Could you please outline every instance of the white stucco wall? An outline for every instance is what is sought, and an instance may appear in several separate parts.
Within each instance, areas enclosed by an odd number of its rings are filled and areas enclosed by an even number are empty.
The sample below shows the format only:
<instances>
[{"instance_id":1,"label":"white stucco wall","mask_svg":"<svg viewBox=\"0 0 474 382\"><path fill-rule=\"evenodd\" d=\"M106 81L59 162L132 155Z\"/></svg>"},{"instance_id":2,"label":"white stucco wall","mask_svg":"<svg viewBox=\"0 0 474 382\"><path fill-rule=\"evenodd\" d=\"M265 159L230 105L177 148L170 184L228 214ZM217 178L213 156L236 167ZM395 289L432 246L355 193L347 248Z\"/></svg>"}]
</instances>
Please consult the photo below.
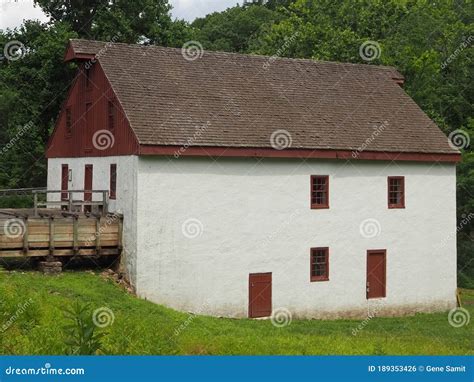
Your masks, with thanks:
<instances>
[{"instance_id":1,"label":"white stucco wall","mask_svg":"<svg viewBox=\"0 0 474 382\"><path fill-rule=\"evenodd\" d=\"M367 313L368 304L379 304L378 314L398 314L447 309L455 305L456 271L455 166L451 164L368 162L352 162L324 160L232 159L141 157L138 161L137 188L137 291L140 296L177 309L223 316L246 317L248 313L248 278L250 273L273 272L273 309L286 308L296 317L318 317L359 316ZM371 249L387 249L387 298L366 301L366 252ZM310 179L312 175L330 175L330 210L310 210ZM310 282L310 247L330 247L330 281ZM406 209L387 209L387 179L389 175L406 177ZM361 236L360 225L366 219L376 219L382 229L376 237L368 238ZM193 238L184 236L182 224L192 218L200 235Z\"/></svg>"},{"instance_id":2,"label":"white stucco wall","mask_svg":"<svg viewBox=\"0 0 474 382\"><path fill-rule=\"evenodd\" d=\"M93 190L109 190L110 186L110 164L117 164L117 199L109 201L109 211L122 213L124 216L124 234L123 238L124 250L122 258L124 264L131 282L135 285L136 279L136 266L137 208L136 198L137 192L137 172L138 156L117 156L113 157L62 158L48 159L48 190L61 190L61 166L66 163L72 171L72 181L69 181L68 190L80 190L84 189L84 181L85 165L89 164L93 164ZM49 200L60 200L60 194L52 194ZM93 194L93 200L102 200L102 195L98 194ZM83 200L83 194L74 194L74 199Z\"/></svg>"}]
</instances>

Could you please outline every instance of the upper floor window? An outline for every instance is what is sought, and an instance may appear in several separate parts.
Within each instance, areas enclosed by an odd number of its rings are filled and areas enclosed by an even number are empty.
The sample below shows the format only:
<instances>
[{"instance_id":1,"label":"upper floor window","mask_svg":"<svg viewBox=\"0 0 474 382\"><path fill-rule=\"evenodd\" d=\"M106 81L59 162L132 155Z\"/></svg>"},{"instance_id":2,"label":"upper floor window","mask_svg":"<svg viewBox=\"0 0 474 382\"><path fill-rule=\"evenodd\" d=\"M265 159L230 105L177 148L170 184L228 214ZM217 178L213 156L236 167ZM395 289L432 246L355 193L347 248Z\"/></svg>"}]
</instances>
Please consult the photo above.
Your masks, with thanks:
<instances>
[{"instance_id":1,"label":"upper floor window","mask_svg":"<svg viewBox=\"0 0 474 382\"><path fill-rule=\"evenodd\" d=\"M66 132L67 136L70 136L72 133L72 114L71 109L72 108L68 107L66 109Z\"/></svg>"},{"instance_id":2,"label":"upper floor window","mask_svg":"<svg viewBox=\"0 0 474 382\"><path fill-rule=\"evenodd\" d=\"M113 102L109 100L108 105L108 128L110 129L114 129L115 127L115 114L116 116L115 110L115 106Z\"/></svg>"},{"instance_id":3,"label":"upper floor window","mask_svg":"<svg viewBox=\"0 0 474 382\"><path fill-rule=\"evenodd\" d=\"M389 176L388 179L388 208L405 208L405 178L402 176Z\"/></svg>"},{"instance_id":4,"label":"upper floor window","mask_svg":"<svg viewBox=\"0 0 474 382\"><path fill-rule=\"evenodd\" d=\"M310 272L311 281L329 281L329 248L325 247L323 248L311 248L311 257L310 268L311 274Z\"/></svg>"},{"instance_id":5,"label":"upper floor window","mask_svg":"<svg viewBox=\"0 0 474 382\"><path fill-rule=\"evenodd\" d=\"M111 164L110 167L110 193L109 198L112 199L116 199L116 195L117 177L117 165L115 164Z\"/></svg>"},{"instance_id":6,"label":"upper floor window","mask_svg":"<svg viewBox=\"0 0 474 382\"><path fill-rule=\"evenodd\" d=\"M84 70L85 70L85 86L87 90L91 89L91 68L86 66Z\"/></svg>"},{"instance_id":7,"label":"upper floor window","mask_svg":"<svg viewBox=\"0 0 474 382\"><path fill-rule=\"evenodd\" d=\"M329 176L320 176L313 175L311 178L311 209L329 208Z\"/></svg>"}]
</instances>

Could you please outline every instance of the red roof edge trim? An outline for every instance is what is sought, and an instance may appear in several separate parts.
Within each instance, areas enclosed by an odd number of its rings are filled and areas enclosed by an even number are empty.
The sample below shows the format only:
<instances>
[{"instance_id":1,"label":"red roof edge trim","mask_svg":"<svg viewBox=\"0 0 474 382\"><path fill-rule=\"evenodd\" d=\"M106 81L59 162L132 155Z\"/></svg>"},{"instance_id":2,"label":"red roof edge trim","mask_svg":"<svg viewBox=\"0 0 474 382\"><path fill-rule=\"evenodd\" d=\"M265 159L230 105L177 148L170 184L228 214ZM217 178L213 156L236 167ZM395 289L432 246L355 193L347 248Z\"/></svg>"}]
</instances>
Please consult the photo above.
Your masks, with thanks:
<instances>
[{"instance_id":1,"label":"red roof edge trim","mask_svg":"<svg viewBox=\"0 0 474 382\"><path fill-rule=\"evenodd\" d=\"M289 149L281 150L256 148L204 147L166 146L146 145L141 145L139 155L154 155L173 156L178 159L181 156L200 156L223 157L257 157L280 158L295 158L308 159L312 158L327 159L360 160L410 161L423 162L450 162L455 163L461 161L461 154L451 154L392 152L373 152L367 151L361 152L344 150L302 149Z\"/></svg>"}]
</instances>

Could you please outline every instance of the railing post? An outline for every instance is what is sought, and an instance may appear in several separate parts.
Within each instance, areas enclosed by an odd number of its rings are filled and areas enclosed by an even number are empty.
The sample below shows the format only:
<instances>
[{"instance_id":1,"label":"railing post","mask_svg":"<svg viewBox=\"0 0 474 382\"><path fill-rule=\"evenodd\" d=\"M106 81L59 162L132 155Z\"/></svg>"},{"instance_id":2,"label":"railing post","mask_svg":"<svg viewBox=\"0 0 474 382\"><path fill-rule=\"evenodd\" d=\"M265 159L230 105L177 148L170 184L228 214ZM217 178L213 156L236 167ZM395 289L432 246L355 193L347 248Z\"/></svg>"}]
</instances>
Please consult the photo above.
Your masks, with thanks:
<instances>
[{"instance_id":1,"label":"railing post","mask_svg":"<svg viewBox=\"0 0 474 382\"><path fill-rule=\"evenodd\" d=\"M37 217L38 215L38 193L34 192L34 216Z\"/></svg>"},{"instance_id":2,"label":"railing post","mask_svg":"<svg viewBox=\"0 0 474 382\"><path fill-rule=\"evenodd\" d=\"M25 229L23 239L23 253L25 256L28 255L29 249L29 224L28 217L25 217L24 219Z\"/></svg>"},{"instance_id":3,"label":"railing post","mask_svg":"<svg viewBox=\"0 0 474 382\"><path fill-rule=\"evenodd\" d=\"M71 212L72 212L73 202L72 198L73 194L71 191L68 191L68 211Z\"/></svg>"},{"instance_id":4,"label":"railing post","mask_svg":"<svg viewBox=\"0 0 474 382\"><path fill-rule=\"evenodd\" d=\"M51 260L53 259L54 251L55 248L54 247L55 242L54 238L55 230L54 217L52 216L50 216L49 221L49 232L50 236L49 247L49 254L48 259Z\"/></svg>"},{"instance_id":5,"label":"railing post","mask_svg":"<svg viewBox=\"0 0 474 382\"><path fill-rule=\"evenodd\" d=\"M96 219L96 255L100 255L101 253L101 219L102 218L98 217Z\"/></svg>"},{"instance_id":6,"label":"railing post","mask_svg":"<svg viewBox=\"0 0 474 382\"><path fill-rule=\"evenodd\" d=\"M79 223L78 216L74 216L73 219L73 251L74 255L77 255L79 247L78 242L78 225Z\"/></svg>"},{"instance_id":7,"label":"railing post","mask_svg":"<svg viewBox=\"0 0 474 382\"><path fill-rule=\"evenodd\" d=\"M103 193L103 216L106 216L108 212L108 194L105 190Z\"/></svg>"}]
</instances>

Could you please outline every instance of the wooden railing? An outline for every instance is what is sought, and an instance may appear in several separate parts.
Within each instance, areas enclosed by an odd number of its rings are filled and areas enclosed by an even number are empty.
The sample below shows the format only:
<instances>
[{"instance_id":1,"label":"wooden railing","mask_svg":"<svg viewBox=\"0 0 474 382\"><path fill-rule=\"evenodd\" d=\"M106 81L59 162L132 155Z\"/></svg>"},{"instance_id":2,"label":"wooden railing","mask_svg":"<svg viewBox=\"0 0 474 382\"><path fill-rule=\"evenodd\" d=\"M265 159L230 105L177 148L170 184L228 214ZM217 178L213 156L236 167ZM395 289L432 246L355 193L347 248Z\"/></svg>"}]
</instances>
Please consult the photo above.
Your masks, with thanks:
<instances>
[{"instance_id":1,"label":"wooden railing","mask_svg":"<svg viewBox=\"0 0 474 382\"><path fill-rule=\"evenodd\" d=\"M67 211L71 213L76 212L85 212L86 207L97 207L103 216L108 215L108 210L109 192L105 190L35 190L32 191L34 199L34 212L35 216L38 216L38 212L40 208L59 208ZM60 194L60 200L48 200L48 194ZM81 194L84 200L74 200L74 194ZM93 195L100 194L103 198L98 201L94 201ZM86 194L90 195L90 201L86 200ZM44 195L44 200L40 200L40 195Z\"/></svg>"},{"instance_id":2,"label":"wooden railing","mask_svg":"<svg viewBox=\"0 0 474 382\"><path fill-rule=\"evenodd\" d=\"M11 196L31 196L34 191L39 191L37 192L45 191L48 189L45 187L43 188L31 188L11 189L0 189L0 197Z\"/></svg>"}]
</instances>

